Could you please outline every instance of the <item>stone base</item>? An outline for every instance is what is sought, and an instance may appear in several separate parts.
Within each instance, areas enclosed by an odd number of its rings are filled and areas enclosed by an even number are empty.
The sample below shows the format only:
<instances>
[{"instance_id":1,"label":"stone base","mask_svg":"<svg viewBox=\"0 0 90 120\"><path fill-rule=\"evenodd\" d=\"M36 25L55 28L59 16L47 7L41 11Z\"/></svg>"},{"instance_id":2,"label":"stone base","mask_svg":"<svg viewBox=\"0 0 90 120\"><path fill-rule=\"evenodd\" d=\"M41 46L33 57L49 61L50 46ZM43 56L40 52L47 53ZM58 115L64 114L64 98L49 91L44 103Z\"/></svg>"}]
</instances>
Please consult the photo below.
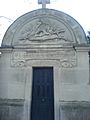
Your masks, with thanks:
<instances>
[{"instance_id":1,"label":"stone base","mask_svg":"<svg viewBox=\"0 0 90 120\"><path fill-rule=\"evenodd\" d=\"M60 109L59 120L90 120L90 103L88 102L60 102ZM16 99L12 100L8 99L9 100L4 99L0 99L0 120L30 120L30 118L27 118L24 116L26 112L30 113L30 111L25 111L24 100L14 100Z\"/></svg>"},{"instance_id":2,"label":"stone base","mask_svg":"<svg viewBox=\"0 0 90 120\"><path fill-rule=\"evenodd\" d=\"M90 120L90 103L86 102L62 102L60 106L60 120Z\"/></svg>"},{"instance_id":3,"label":"stone base","mask_svg":"<svg viewBox=\"0 0 90 120\"><path fill-rule=\"evenodd\" d=\"M0 120L22 120L23 114L23 107L24 109L23 105L23 101L21 100L9 100L3 99L1 100L0 101Z\"/></svg>"}]
</instances>

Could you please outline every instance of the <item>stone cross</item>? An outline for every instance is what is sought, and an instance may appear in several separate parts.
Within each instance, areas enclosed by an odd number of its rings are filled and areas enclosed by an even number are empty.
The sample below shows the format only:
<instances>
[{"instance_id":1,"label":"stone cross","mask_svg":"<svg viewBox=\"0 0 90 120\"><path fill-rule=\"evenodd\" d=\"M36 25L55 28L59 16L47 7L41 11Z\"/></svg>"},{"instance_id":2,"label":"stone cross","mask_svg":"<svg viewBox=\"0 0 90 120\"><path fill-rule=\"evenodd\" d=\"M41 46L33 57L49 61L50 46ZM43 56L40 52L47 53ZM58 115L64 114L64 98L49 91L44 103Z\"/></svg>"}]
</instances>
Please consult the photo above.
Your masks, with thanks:
<instances>
[{"instance_id":1,"label":"stone cross","mask_svg":"<svg viewBox=\"0 0 90 120\"><path fill-rule=\"evenodd\" d=\"M46 8L46 4L50 4L50 0L38 0L38 4L42 4L42 8Z\"/></svg>"}]
</instances>

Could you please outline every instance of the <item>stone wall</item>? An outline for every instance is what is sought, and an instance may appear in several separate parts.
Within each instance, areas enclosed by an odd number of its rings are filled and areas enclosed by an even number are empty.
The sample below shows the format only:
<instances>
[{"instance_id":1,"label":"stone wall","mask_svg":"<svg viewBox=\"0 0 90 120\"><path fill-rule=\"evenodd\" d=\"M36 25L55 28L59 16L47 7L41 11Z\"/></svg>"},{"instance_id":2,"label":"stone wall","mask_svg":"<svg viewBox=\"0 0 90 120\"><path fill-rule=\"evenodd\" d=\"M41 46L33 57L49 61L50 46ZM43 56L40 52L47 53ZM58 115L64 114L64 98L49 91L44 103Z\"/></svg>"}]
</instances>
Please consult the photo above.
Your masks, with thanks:
<instances>
[{"instance_id":1,"label":"stone wall","mask_svg":"<svg viewBox=\"0 0 90 120\"><path fill-rule=\"evenodd\" d=\"M0 113L0 120L30 120L30 113L32 97L32 68L38 66L40 67L45 66L53 67L54 73L54 108L55 120L90 120L90 99L89 92L90 94L89 75L89 62L88 51L90 48L87 44L85 34L82 28L73 18L66 14L62 12L54 10L48 9L39 9L41 10L36 10L26 14L18 18L9 28L5 34L2 42L2 46L0 48L1 55L0 56ZM78 102L72 102L76 100Z\"/></svg>"},{"instance_id":2,"label":"stone wall","mask_svg":"<svg viewBox=\"0 0 90 120\"><path fill-rule=\"evenodd\" d=\"M75 101L71 102L70 100L70 102L60 101L59 112L59 120L90 120L90 102L83 102L85 101L81 102ZM26 109L24 105L24 101L22 100L12 99L14 100L6 99L0 99L0 120L27 120L27 116L26 118L24 117L25 113L24 114L24 109Z\"/></svg>"},{"instance_id":3,"label":"stone wall","mask_svg":"<svg viewBox=\"0 0 90 120\"><path fill-rule=\"evenodd\" d=\"M18 100L12 99L14 100L6 99L1 99L0 102L0 120L22 120L24 108L24 105L23 102L24 104L23 100Z\"/></svg>"},{"instance_id":4,"label":"stone wall","mask_svg":"<svg viewBox=\"0 0 90 120\"><path fill-rule=\"evenodd\" d=\"M61 102L60 109L60 120L90 120L90 103L86 102L63 102L63 105Z\"/></svg>"}]
</instances>

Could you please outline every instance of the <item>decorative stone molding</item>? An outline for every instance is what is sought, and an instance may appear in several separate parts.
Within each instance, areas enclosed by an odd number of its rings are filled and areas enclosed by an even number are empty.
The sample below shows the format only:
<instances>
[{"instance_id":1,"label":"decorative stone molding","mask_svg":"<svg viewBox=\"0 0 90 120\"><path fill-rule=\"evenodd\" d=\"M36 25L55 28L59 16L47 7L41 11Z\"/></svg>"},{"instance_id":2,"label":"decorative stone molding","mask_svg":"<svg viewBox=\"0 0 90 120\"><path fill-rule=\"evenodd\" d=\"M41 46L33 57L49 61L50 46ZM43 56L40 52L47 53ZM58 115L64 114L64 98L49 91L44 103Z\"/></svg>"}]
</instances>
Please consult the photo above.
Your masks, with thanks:
<instances>
[{"instance_id":1,"label":"decorative stone molding","mask_svg":"<svg viewBox=\"0 0 90 120\"><path fill-rule=\"evenodd\" d=\"M62 108L67 107L84 107L82 108L89 107L90 109L90 102L86 101L59 101L60 103L60 105Z\"/></svg>"},{"instance_id":2,"label":"decorative stone molding","mask_svg":"<svg viewBox=\"0 0 90 120\"><path fill-rule=\"evenodd\" d=\"M46 42L48 46L48 44L59 45L57 44L63 45L67 45L67 47L69 43L69 45L78 44L76 45L80 44L87 43L85 33L84 31L77 21L76 22L73 18L66 14L62 12L54 10L48 9L40 9L28 13L20 17L10 26L5 35L2 42L2 46L8 45L11 46L11 45L14 46L29 46L37 44L46 44Z\"/></svg>"},{"instance_id":3,"label":"decorative stone molding","mask_svg":"<svg viewBox=\"0 0 90 120\"><path fill-rule=\"evenodd\" d=\"M24 105L24 99L2 99L1 97L0 101L0 105L4 105L11 106L9 105L14 106L20 106Z\"/></svg>"},{"instance_id":4,"label":"decorative stone molding","mask_svg":"<svg viewBox=\"0 0 90 120\"><path fill-rule=\"evenodd\" d=\"M63 23L57 20L54 19L56 18L51 19L51 18L44 16L46 17L41 18L41 17L37 19L36 18L32 21L31 21L25 25L24 26L22 29L20 29L17 39L18 40L18 44L37 43L51 43L49 44L54 43L75 43L74 35L73 35L72 31L70 31L68 27L63 24L61 24Z\"/></svg>"},{"instance_id":5,"label":"decorative stone molding","mask_svg":"<svg viewBox=\"0 0 90 120\"><path fill-rule=\"evenodd\" d=\"M11 56L11 66L16 67L25 67L29 65L30 65L29 62L30 61L35 61L40 60L40 61L45 60L49 61L48 60L58 61L59 62L59 66L61 67L68 68L75 67L76 65L76 53L73 49L73 51L70 50L64 51L65 50L61 51L52 51L54 52L48 51L43 51L45 52L40 51L36 50L38 51L32 53L30 52L13 52Z\"/></svg>"}]
</instances>

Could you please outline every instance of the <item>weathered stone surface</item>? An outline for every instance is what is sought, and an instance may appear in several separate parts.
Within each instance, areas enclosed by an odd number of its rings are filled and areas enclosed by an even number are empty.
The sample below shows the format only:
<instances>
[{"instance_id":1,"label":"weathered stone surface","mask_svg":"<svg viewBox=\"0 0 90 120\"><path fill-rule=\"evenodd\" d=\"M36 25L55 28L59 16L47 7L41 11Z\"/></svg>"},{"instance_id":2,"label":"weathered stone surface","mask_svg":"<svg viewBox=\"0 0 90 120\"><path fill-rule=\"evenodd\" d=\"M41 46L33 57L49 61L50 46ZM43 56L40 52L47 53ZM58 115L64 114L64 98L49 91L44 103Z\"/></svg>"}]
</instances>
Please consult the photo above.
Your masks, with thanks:
<instances>
[{"instance_id":1,"label":"weathered stone surface","mask_svg":"<svg viewBox=\"0 0 90 120\"><path fill-rule=\"evenodd\" d=\"M64 45L79 44L86 43L85 33L84 32L80 25L71 17L68 15L62 12L54 10L48 9L39 9L26 14L17 19L9 28L6 33L3 39L2 46L24 46L41 45L39 44L46 45L47 43L47 47L49 45L60 45L58 46Z\"/></svg>"},{"instance_id":2,"label":"weathered stone surface","mask_svg":"<svg viewBox=\"0 0 90 120\"><path fill-rule=\"evenodd\" d=\"M67 102L67 105L64 105L64 104L60 106L60 120L90 120L90 103L82 102L75 102L77 103L73 102L71 103L70 101L69 105Z\"/></svg>"},{"instance_id":3,"label":"weathered stone surface","mask_svg":"<svg viewBox=\"0 0 90 120\"><path fill-rule=\"evenodd\" d=\"M89 92L90 94L89 67L88 51L90 46L89 45L87 49L87 44L85 34L82 28L73 18L66 14L59 11L48 9L39 9L41 10L36 10L26 14L17 19L9 28L6 33L4 37L2 42L2 46L0 49L1 53L0 58L0 111L0 120L30 120L31 107L32 95L32 71L33 67L53 67L54 85L54 110L55 120L90 120L90 99ZM78 102L72 102L76 100ZM62 105L62 101L64 101L63 103Z\"/></svg>"},{"instance_id":4,"label":"weathered stone surface","mask_svg":"<svg viewBox=\"0 0 90 120\"><path fill-rule=\"evenodd\" d=\"M0 120L22 120L23 119L24 105L23 100L16 100L4 99L0 99Z\"/></svg>"},{"instance_id":5,"label":"weathered stone surface","mask_svg":"<svg viewBox=\"0 0 90 120\"><path fill-rule=\"evenodd\" d=\"M33 66L29 64L31 63L30 62L33 60L54 60L59 61L60 65L59 66L63 68L63 67L65 68L69 68L76 67L76 61L77 57L76 59L76 54L75 50L65 50L67 51L63 50L62 51L60 50L61 51L57 50L50 51L48 50L43 50L45 51L41 50L42 51L35 50L34 52L30 51L32 52L19 52L17 51L12 53L11 58L11 66L14 67L22 67Z\"/></svg>"},{"instance_id":6,"label":"weathered stone surface","mask_svg":"<svg viewBox=\"0 0 90 120\"><path fill-rule=\"evenodd\" d=\"M9 120L9 107L7 106L2 106L1 104L0 109L0 120Z\"/></svg>"}]
</instances>

